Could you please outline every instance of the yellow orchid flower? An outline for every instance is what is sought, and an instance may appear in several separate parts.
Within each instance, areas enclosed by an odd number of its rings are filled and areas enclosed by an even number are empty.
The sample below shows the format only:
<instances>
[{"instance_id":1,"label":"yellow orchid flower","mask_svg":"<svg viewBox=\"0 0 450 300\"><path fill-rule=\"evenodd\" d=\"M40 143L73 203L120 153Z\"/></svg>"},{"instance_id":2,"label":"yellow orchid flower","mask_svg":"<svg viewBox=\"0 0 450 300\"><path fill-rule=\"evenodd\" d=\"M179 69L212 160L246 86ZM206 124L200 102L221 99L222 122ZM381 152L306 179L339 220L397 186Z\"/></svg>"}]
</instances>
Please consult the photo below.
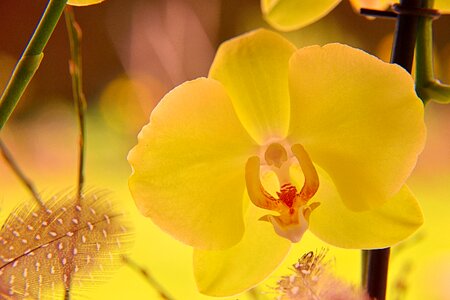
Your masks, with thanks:
<instances>
[{"instance_id":1,"label":"yellow orchid flower","mask_svg":"<svg viewBox=\"0 0 450 300\"><path fill-rule=\"evenodd\" d=\"M130 190L140 211L177 239L194 247L194 270L199 291L214 296L225 296L240 293L262 281L278 266L288 252L292 242L298 242L307 229L327 243L346 248L378 248L392 245L411 235L422 223L421 211L415 199L404 184L415 164L424 144L425 134L422 103L416 95L411 77L399 66L386 63L362 51L340 44L330 44L323 47L315 46L298 49L278 34L265 30L257 30L222 43L207 77L185 82L168 93L152 112L149 123L140 131L138 144L130 151L128 159L133 169L129 182Z\"/></svg>"},{"instance_id":2,"label":"yellow orchid flower","mask_svg":"<svg viewBox=\"0 0 450 300\"><path fill-rule=\"evenodd\" d=\"M105 0L68 0L67 3L68 5L77 6L86 6L100 3L104 1Z\"/></svg>"},{"instance_id":3,"label":"yellow orchid flower","mask_svg":"<svg viewBox=\"0 0 450 300\"><path fill-rule=\"evenodd\" d=\"M278 30L285 31L295 30L308 25L322 18L335 8L342 0L261 0L261 7L264 17L269 24ZM385 9L390 5L400 1L386 0L349 0L356 12L359 12L360 8ZM444 12L450 12L450 0L435 0L435 4L434 7Z\"/></svg>"}]
</instances>

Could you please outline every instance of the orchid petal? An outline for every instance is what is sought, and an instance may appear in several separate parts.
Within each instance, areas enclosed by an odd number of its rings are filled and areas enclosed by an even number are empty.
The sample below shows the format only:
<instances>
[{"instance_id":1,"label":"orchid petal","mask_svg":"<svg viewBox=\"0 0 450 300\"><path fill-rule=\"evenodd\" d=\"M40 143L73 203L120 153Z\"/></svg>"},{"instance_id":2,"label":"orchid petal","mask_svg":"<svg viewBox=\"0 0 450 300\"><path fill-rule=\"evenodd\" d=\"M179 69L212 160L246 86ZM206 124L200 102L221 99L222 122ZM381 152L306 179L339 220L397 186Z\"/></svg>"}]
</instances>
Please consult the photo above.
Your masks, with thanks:
<instances>
[{"instance_id":1,"label":"orchid petal","mask_svg":"<svg viewBox=\"0 0 450 300\"><path fill-rule=\"evenodd\" d=\"M137 146L130 151L128 159L133 168L133 173L129 180L129 187L137 206L144 215L150 217L160 227L185 243L199 248L214 249L228 247L235 244L241 239L244 229L242 210L242 197L245 187L245 163L254 150L254 143L237 119L230 101L222 85L215 80L203 78L184 83L167 94L154 110L151 116L149 124L142 129Z\"/></svg>"},{"instance_id":2,"label":"orchid petal","mask_svg":"<svg viewBox=\"0 0 450 300\"><path fill-rule=\"evenodd\" d=\"M321 185L317 194L315 195L314 200L321 203L310 215L309 222L311 232L324 241L332 245L344 248L365 249L383 248L392 246L412 235L423 224L423 218L421 210L414 196L406 185L393 197L387 201L384 205L372 210L360 212L355 212L348 209L343 203L339 196L333 183L323 170L319 170L320 174Z\"/></svg>"},{"instance_id":3,"label":"orchid petal","mask_svg":"<svg viewBox=\"0 0 450 300\"><path fill-rule=\"evenodd\" d=\"M341 0L319 0L321 1L313 0L261 0L261 6L263 14L267 22L275 28L282 31L291 31L308 25L316 21L326 15L338 5Z\"/></svg>"},{"instance_id":4,"label":"orchid petal","mask_svg":"<svg viewBox=\"0 0 450 300\"><path fill-rule=\"evenodd\" d=\"M262 216L268 212L253 205L249 205L246 217L246 230L243 239L237 244L229 249L221 250L194 250L194 272L199 290L203 293L212 296L229 296L241 293L255 286L269 276L284 259L289 251L291 244L287 239L281 237L275 233L272 225L268 222L257 220Z\"/></svg>"},{"instance_id":5,"label":"orchid petal","mask_svg":"<svg viewBox=\"0 0 450 300\"><path fill-rule=\"evenodd\" d=\"M257 142L262 143L271 137L286 137L289 122L288 61L295 49L291 43L276 33L260 29L241 36L224 43L219 48L210 71L209 76L221 82L228 92L240 120L249 133Z\"/></svg>"},{"instance_id":6,"label":"orchid petal","mask_svg":"<svg viewBox=\"0 0 450 300\"><path fill-rule=\"evenodd\" d=\"M435 0L434 3L434 8L439 10L442 13L447 13L447 15L450 11L450 1L448 0Z\"/></svg>"},{"instance_id":7,"label":"orchid petal","mask_svg":"<svg viewBox=\"0 0 450 300\"><path fill-rule=\"evenodd\" d=\"M384 0L350 0L351 5L352 5L355 12L359 13L360 9L363 8L374 9L379 10L383 10L388 8L390 4L394 3L396 1Z\"/></svg>"},{"instance_id":8,"label":"orchid petal","mask_svg":"<svg viewBox=\"0 0 450 300\"><path fill-rule=\"evenodd\" d=\"M104 1L105 0L68 0L67 3L68 5L77 6L86 6L90 5L97 4Z\"/></svg>"},{"instance_id":9,"label":"orchid petal","mask_svg":"<svg viewBox=\"0 0 450 300\"><path fill-rule=\"evenodd\" d=\"M290 62L291 124L289 139L304 146L313 161L325 170L331 177L344 203L351 209L357 211L378 207L398 192L416 164L417 157L424 145L425 138L424 111L422 103L415 93L413 80L407 72L399 66L386 63L362 51L340 44L331 44L323 47L316 46L300 49L293 56Z\"/></svg>"},{"instance_id":10,"label":"orchid petal","mask_svg":"<svg viewBox=\"0 0 450 300\"><path fill-rule=\"evenodd\" d=\"M350 1L356 12L359 12L359 8L379 9L378 10L386 9L391 5L395 3L399 3L401 1L383 0L350 0ZM435 0L433 6L434 8L439 10L443 13L448 13L450 10L450 1L446 0Z\"/></svg>"}]
</instances>

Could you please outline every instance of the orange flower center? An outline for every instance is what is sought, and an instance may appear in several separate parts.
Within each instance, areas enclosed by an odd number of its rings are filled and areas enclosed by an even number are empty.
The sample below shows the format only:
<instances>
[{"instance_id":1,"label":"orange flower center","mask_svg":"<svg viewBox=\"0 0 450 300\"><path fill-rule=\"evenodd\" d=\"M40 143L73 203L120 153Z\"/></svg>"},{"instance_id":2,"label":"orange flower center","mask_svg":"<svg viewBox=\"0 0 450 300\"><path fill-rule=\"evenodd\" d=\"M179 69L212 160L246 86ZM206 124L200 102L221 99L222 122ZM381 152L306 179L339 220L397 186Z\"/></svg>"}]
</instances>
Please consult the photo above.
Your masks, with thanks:
<instances>
[{"instance_id":1,"label":"orange flower center","mask_svg":"<svg viewBox=\"0 0 450 300\"><path fill-rule=\"evenodd\" d=\"M263 156L266 164L261 164L260 156L254 156L249 159L246 166L246 181L248 193L252 203L261 208L272 210L280 214L276 216L272 215L265 215L260 219L272 223L276 232L281 236L289 239L293 242L298 242L308 227L309 214L320 204L316 202L310 204L309 201L317 191L319 184L318 176L315 168L306 151L300 144L296 144L291 147L288 152L284 146L279 143L271 143L265 150ZM281 186L275 197L265 190L261 182L260 175L261 168L272 171L275 173ZM298 192L297 188L291 182L289 171L290 167L297 160L305 177L302 189Z\"/></svg>"},{"instance_id":2,"label":"orange flower center","mask_svg":"<svg viewBox=\"0 0 450 300\"><path fill-rule=\"evenodd\" d=\"M281 201L287 206L290 208L292 208L294 201L297 196L297 191L296 187L290 184L285 184L281 187L280 192L277 192L278 197L280 201Z\"/></svg>"}]
</instances>

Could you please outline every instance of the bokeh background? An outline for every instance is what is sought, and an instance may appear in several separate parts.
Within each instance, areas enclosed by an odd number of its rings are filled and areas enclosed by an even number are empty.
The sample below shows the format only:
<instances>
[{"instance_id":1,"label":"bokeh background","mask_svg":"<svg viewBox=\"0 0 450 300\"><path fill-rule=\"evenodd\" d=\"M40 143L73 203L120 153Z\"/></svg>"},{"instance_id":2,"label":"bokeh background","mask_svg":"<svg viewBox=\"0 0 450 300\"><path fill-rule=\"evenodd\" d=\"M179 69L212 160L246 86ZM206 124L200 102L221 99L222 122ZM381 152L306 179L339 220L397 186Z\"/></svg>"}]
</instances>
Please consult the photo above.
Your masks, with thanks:
<instances>
[{"instance_id":1,"label":"bokeh background","mask_svg":"<svg viewBox=\"0 0 450 300\"><path fill-rule=\"evenodd\" d=\"M83 32L84 91L88 100L86 186L109 190L114 198L127 208L135 224L136 236L131 258L149 272L177 299L207 299L196 292L191 263L192 249L179 243L160 230L137 212L127 188L127 179L131 171L126 159L128 151L135 145L138 132L147 121L152 109L167 91L184 81L206 75L219 43L240 33L260 27L268 27L261 16L258 0L106 0L103 4L75 9L75 14ZM62 18L45 50L45 56L41 66L9 122L1 132L0 137L9 147L15 158L45 197L50 197L54 193L75 187L77 159L77 123L72 101L71 81L68 69L69 47L65 25ZM425 224L414 237L393 248L388 293L390 299L450 299L450 181L450 107L432 103L426 106L426 120L428 127L428 143L408 184L420 200L425 214ZM389 60L394 24L392 20L368 20L354 13L348 1L343 1L334 11L320 21L286 36L298 46L339 42L363 49L385 60ZM2 90L36 25L47 1L39 0L1 0L0 6L0 89ZM114 276L103 284L87 290L75 291L77 297L93 299L159 299L158 294L140 273L124 265ZM19 202L33 200L5 163L0 158L0 221L4 219ZM271 291L277 276L290 274L289 267L305 252L327 246L308 234L295 248L277 272L252 295L235 296L231 299L270 299L275 296ZM450 82L450 16L445 16L435 22L435 58L438 77L445 82ZM359 251L343 250L330 247L329 256L338 275L357 284L360 276L360 262Z\"/></svg>"}]
</instances>

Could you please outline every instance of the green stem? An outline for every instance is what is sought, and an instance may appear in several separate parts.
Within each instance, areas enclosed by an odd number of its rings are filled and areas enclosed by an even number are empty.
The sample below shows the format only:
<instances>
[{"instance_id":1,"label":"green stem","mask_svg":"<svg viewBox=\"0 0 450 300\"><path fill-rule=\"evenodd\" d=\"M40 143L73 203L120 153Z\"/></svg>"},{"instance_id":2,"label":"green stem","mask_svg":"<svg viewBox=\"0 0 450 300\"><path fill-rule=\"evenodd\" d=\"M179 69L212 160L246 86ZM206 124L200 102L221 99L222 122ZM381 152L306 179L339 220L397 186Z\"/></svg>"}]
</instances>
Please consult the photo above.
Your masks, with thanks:
<instances>
[{"instance_id":1,"label":"green stem","mask_svg":"<svg viewBox=\"0 0 450 300\"><path fill-rule=\"evenodd\" d=\"M435 77L433 59L433 38L432 25L433 19L428 17L420 17L418 25L418 33L416 45L416 90L419 96L423 101L425 103L432 99L440 103L450 103L450 86L440 83ZM422 4L424 8L433 8L434 0L422 0Z\"/></svg>"},{"instance_id":2,"label":"green stem","mask_svg":"<svg viewBox=\"0 0 450 300\"><path fill-rule=\"evenodd\" d=\"M426 103L430 100L432 100L439 103L446 104L450 103L450 85L440 83L436 78L435 80L428 82L424 85L420 86L416 84L416 89L417 93L422 100Z\"/></svg>"},{"instance_id":3,"label":"green stem","mask_svg":"<svg viewBox=\"0 0 450 300\"><path fill-rule=\"evenodd\" d=\"M49 39L61 15L66 4L67 0L50 0L41 18L39 23L28 44L17 64L3 93L0 99L0 132L3 127L11 115L30 81L37 70L43 57L43 50Z\"/></svg>"},{"instance_id":4,"label":"green stem","mask_svg":"<svg viewBox=\"0 0 450 300\"><path fill-rule=\"evenodd\" d=\"M434 80L433 55L432 28L433 19L425 17L420 17L419 19L417 35L416 48L416 83L426 83L427 81ZM425 8L429 8L433 7L433 0L422 0L422 4Z\"/></svg>"},{"instance_id":5,"label":"green stem","mask_svg":"<svg viewBox=\"0 0 450 300\"><path fill-rule=\"evenodd\" d=\"M366 287L367 287L368 273L368 267L369 251L371 250L362 250L361 253L361 286Z\"/></svg>"},{"instance_id":6,"label":"green stem","mask_svg":"<svg viewBox=\"0 0 450 300\"><path fill-rule=\"evenodd\" d=\"M66 27L67 27L70 45L71 59L69 63L72 82L73 97L78 118L79 134L79 155L77 196L80 200L84 183L84 172L85 150L85 133L86 129L85 114L87 105L82 85L82 67L81 44L81 36L82 38L81 30L75 19L75 18L72 8L68 6L65 10Z\"/></svg>"}]
</instances>

